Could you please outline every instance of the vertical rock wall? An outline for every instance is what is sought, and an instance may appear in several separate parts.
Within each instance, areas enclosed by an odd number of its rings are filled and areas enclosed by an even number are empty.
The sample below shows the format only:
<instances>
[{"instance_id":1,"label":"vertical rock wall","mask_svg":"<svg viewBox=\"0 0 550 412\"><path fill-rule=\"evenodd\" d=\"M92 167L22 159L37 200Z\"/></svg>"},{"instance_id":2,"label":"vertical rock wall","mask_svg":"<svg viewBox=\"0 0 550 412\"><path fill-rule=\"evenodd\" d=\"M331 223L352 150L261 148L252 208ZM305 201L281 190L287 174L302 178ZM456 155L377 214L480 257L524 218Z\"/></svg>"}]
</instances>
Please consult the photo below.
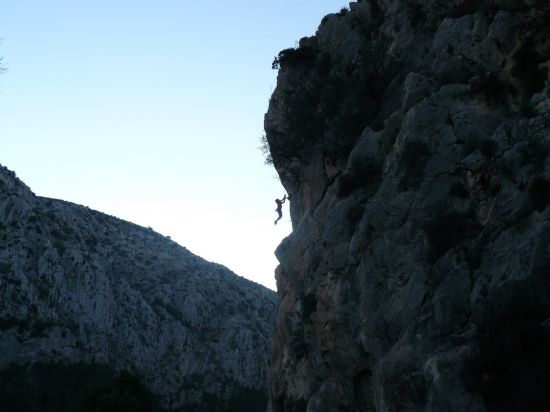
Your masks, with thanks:
<instances>
[{"instance_id":1,"label":"vertical rock wall","mask_svg":"<svg viewBox=\"0 0 550 412\"><path fill-rule=\"evenodd\" d=\"M550 260L550 93L549 86L550 16L548 1L466 1L372 0L350 4L351 11L326 16L314 37L301 39L299 48L282 51L276 62L279 69L278 83L265 118L265 127L275 166L291 198L292 233L275 251L280 262L276 275L280 301L270 367L270 411L320 412L349 411L550 411Z\"/></svg>"}]
</instances>

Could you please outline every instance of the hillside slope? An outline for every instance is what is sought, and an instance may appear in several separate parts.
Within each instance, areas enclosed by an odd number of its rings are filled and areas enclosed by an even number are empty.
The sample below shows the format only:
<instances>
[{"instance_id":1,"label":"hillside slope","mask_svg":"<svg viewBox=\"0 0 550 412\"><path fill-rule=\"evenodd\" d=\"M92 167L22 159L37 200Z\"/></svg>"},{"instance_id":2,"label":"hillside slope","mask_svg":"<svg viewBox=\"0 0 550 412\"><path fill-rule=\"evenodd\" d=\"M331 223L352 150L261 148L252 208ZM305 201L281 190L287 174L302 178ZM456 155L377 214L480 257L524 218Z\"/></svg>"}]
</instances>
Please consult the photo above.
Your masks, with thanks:
<instances>
[{"instance_id":1,"label":"hillside slope","mask_svg":"<svg viewBox=\"0 0 550 412\"><path fill-rule=\"evenodd\" d=\"M218 410L229 410L245 398L254 410L260 410L265 391L267 360L267 339L271 332L276 296L272 291L235 275L223 266L205 261L169 239L153 231L72 203L35 196L14 174L5 168L0 168L0 371L10 371L14 364L27 365L38 362L58 370L60 365L105 365L114 370L126 369L140 376L148 389L160 398L161 405L168 409L201 410L211 404Z\"/></svg>"}]
</instances>

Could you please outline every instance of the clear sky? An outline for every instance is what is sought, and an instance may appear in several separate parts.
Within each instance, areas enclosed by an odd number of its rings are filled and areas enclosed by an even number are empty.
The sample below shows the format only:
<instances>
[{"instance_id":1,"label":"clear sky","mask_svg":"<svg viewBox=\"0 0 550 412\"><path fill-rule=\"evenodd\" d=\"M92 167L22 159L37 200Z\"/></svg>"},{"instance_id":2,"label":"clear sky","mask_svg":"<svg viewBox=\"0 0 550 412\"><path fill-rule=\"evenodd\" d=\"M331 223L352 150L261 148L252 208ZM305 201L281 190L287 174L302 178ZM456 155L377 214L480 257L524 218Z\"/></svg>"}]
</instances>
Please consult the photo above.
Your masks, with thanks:
<instances>
[{"instance_id":1,"label":"clear sky","mask_svg":"<svg viewBox=\"0 0 550 412\"><path fill-rule=\"evenodd\" d=\"M287 208L281 222L275 227L275 198L285 193L273 169L265 165L258 147L269 97L276 83L276 72L271 69L272 58L282 49L294 46L299 38L314 33L323 16L348 4L338 0L193 1L183 0L0 0L0 53L7 71L0 76L0 163L13 170L38 195L69 200L142 225L168 236L205 259L223 264L240 275L274 289L275 247L291 230Z\"/></svg>"}]
</instances>

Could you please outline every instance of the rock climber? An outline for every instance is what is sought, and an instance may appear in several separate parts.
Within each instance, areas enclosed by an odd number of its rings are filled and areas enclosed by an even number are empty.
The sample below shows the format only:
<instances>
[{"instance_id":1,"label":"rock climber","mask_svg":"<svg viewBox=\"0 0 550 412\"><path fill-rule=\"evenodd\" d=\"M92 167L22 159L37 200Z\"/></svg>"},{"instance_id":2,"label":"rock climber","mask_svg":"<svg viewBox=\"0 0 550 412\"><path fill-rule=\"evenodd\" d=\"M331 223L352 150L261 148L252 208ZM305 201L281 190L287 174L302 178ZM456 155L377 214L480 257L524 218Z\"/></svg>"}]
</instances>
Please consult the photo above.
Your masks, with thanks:
<instances>
[{"instance_id":1,"label":"rock climber","mask_svg":"<svg viewBox=\"0 0 550 412\"><path fill-rule=\"evenodd\" d=\"M275 211L278 213L278 217L275 221L274 224L276 225L278 221L282 218L282 205L285 201L287 198L286 193L282 199L275 199L275 201L277 205L277 207Z\"/></svg>"}]
</instances>

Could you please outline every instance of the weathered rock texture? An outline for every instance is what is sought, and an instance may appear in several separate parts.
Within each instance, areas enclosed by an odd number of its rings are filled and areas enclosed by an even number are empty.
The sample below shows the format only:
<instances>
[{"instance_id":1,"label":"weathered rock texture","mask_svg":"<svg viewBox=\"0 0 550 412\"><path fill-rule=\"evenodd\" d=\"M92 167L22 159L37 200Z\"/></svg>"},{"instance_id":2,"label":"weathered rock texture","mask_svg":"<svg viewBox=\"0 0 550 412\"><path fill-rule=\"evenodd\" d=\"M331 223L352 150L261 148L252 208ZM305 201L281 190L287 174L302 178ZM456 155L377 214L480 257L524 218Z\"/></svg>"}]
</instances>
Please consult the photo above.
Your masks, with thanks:
<instances>
[{"instance_id":1,"label":"weathered rock texture","mask_svg":"<svg viewBox=\"0 0 550 412\"><path fill-rule=\"evenodd\" d=\"M259 285L237 276L224 267L201 259L169 239L153 231L72 203L35 196L10 170L0 167L0 371L11 363L50 362L101 364L119 369L124 368L141 375L149 389L160 397L163 406L171 409L210 404L221 410L224 399L229 403L245 393L251 403L261 397L265 387L267 363L267 340L271 331L276 302L276 294Z\"/></svg>"},{"instance_id":2,"label":"weathered rock texture","mask_svg":"<svg viewBox=\"0 0 550 412\"><path fill-rule=\"evenodd\" d=\"M349 4L351 10L325 17L314 37L301 39L299 48L282 51L273 67L279 67L278 83L264 120L274 164L291 198L292 233L278 248L277 286L280 299L270 365L270 411L353 411L550 411L550 127L549 59L550 55L550 14L547 1L499 1L372 0Z\"/></svg>"}]
</instances>

